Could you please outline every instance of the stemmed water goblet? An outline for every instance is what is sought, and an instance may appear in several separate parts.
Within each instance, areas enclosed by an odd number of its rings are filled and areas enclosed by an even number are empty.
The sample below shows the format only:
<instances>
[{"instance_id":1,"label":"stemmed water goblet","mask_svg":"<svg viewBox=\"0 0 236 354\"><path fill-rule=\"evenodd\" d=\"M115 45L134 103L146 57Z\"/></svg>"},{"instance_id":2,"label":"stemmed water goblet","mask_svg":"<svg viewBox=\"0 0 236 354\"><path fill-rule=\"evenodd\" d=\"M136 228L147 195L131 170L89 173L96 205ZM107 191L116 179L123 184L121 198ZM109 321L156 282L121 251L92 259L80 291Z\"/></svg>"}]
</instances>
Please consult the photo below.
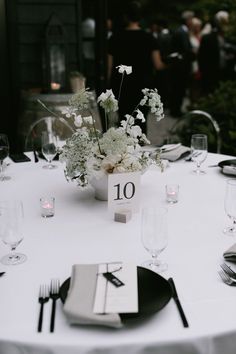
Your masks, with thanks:
<instances>
[{"instance_id":1,"label":"stemmed water goblet","mask_svg":"<svg viewBox=\"0 0 236 354\"><path fill-rule=\"evenodd\" d=\"M24 236L23 231L23 217L24 219L23 205L21 201L0 201L0 236L4 244L8 245L11 249L11 253L6 255L0 260L2 264L7 265L14 265L23 263L27 258L24 254L14 252L16 248L22 241Z\"/></svg>"},{"instance_id":2,"label":"stemmed water goblet","mask_svg":"<svg viewBox=\"0 0 236 354\"><path fill-rule=\"evenodd\" d=\"M41 138L42 146L42 153L46 159L48 163L48 164L43 166L43 168L48 169L54 169L58 167L52 163L52 161L57 154L57 136L52 132L45 131L43 132L42 133L42 140Z\"/></svg>"},{"instance_id":3,"label":"stemmed water goblet","mask_svg":"<svg viewBox=\"0 0 236 354\"><path fill-rule=\"evenodd\" d=\"M5 181L10 179L10 176L3 175L5 174L3 172L4 168L3 163L5 158L9 155L9 145L8 138L6 134L0 134L0 181Z\"/></svg>"},{"instance_id":4,"label":"stemmed water goblet","mask_svg":"<svg viewBox=\"0 0 236 354\"><path fill-rule=\"evenodd\" d=\"M192 172L198 174L198 175L203 174L205 174L205 171L201 170L201 165L205 160L207 156L208 150L208 148L207 135L203 134L193 134L191 138L191 157L192 161L196 163L196 169Z\"/></svg>"},{"instance_id":5,"label":"stemmed water goblet","mask_svg":"<svg viewBox=\"0 0 236 354\"><path fill-rule=\"evenodd\" d=\"M223 232L227 235L231 236L235 236L236 234L236 180L234 179L229 179L227 182L225 195L224 204L224 208L227 215L233 222L233 225L228 227L224 228Z\"/></svg>"},{"instance_id":6,"label":"stemmed water goblet","mask_svg":"<svg viewBox=\"0 0 236 354\"><path fill-rule=\"evenodd\" d=\"M142 265L158 273L161 273L167 269L167 264L161 262L158 258L159 254L166 248L168 242L167 219L167 209L163 207L148 207L142 209L142 218L141 233L142 243L145 249L149 252L152 257L152 259L144 262Z\"/></svg>"}]
</instances>

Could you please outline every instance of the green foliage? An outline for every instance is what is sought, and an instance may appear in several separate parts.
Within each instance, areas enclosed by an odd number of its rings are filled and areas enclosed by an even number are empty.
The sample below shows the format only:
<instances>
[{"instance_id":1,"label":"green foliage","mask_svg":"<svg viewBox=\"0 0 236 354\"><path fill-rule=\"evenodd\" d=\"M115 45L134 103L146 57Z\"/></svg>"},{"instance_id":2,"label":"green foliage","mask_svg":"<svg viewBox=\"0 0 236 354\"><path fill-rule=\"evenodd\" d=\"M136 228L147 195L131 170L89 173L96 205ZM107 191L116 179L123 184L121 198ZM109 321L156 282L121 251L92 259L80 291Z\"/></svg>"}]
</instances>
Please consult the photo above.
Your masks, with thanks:
<instances>
[{"instance_id":1,"label":"green foliage","mask_svg":"<svg viewBox=\"0 0 236 354\"><path fill-rule=\"evenodd\" d=\"M194 134L206 134L208 138L208 152L217 152L217 135L215 131L211 122L205 117L201 115L191 114L186 113L182 118L180 118L172 128L170 132L171 142L175 143L180 142L184 145L190 146L191 141L191 136Z\"/></svg>"},{"instance_id":2,"label":"green foliage","mask_svg":"<svg viewBox=\"0 0 236 354\"><path fill-rule=\"evenodd\" d=\"M227 81L225 82L221 82L218 89L216 89L214 93L200 99L196 104L195 108L203 110L211 114L213 118L217 121L219 125L221 130L222 144L222 152L227 154L236 155L236 81Z\"/></svg>"}]
</instances>

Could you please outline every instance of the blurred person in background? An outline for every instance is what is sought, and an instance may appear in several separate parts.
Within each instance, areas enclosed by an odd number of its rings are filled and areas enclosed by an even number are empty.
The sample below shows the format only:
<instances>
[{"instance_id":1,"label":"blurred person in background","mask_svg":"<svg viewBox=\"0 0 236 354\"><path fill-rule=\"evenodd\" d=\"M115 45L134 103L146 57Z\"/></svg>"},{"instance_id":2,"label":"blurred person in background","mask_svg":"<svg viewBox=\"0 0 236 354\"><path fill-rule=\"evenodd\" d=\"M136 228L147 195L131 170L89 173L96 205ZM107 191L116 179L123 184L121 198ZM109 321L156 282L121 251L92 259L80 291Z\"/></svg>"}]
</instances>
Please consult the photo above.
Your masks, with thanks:
<instances>
[{"instance_id":1,"label":"blurred person in background","mask_svg":"<svg viewBox=\"0 0 236 354\"><path fill-rule=\"evenodd\" d=\"M146 31L151 34L152 34L153 37L157 39L158 38L159 30L158 25L158 21L157 19L153 19L150 23Z\"/></svg>"},{"instance_id":2,"label":"blurred person in background","mask_svg":"<svg viewBox=\"0 0 236 354\"><path fill-rule=\"evenodd\" d=\"M199 50L201 38L202 24L202 20L196 17L193 17L192 21L192 25L190 33L190 40L194 54L196 55L196 59L193 61L192 66L192 70L190 86L190 97L191 103L195 103L200 96L201 90L201 85L200 78L201 80L201 75L197 58Z\"/></svg>"},{"instance_id":3,"label":"blurred person in background","mask_svg":"<svg viewBox=\"0 0 236 354\"><path fill-rule=\"evenodd\" d=\"M220 81L232 79L235 74L234 72L236 53L236 46L228 42L225 37L227 30L229 22L229 16L228 12L224 11L218 11L215 16L213 23L212 30L209 34L203 35L200 46L198 59L202 78L201 82L202 84L202 94L208 94L213 92L217 88Z\"/></svg>"},{"instance_id":4,"label":"blurred person in background","mask_svg":"<svg viewBox=\"0 0 236 354\"><path fill-rule=\"evenodd\" d=\"M183 114L182 109L184 99L186 95L187 89L189 87L192 70L192 63L195 59L195 55L190 41L190 31L192 27L192 20L194 16L193 12L188 10L183 12L181 16L182 22L181 26L173 33L172 40L172 58L176 58L172 63L170 67L171 73L171 93L170 110L170 114L174 117L179 117Z\"/></svg>"},{"instance_id":5,"label":"blurred person in background","mask_svg":"<svg viewBox=\"0 0 236 354\"><path fill-rule=\"evenodd\" d=\"M165 108L169 108L170 96L170 68L168 64L169 62L169 56L172 50L172 35L168 27L168 22L164 19L160 19L156 21L157 25L157 30L158 34L157 38L158 46L160 51L161 59L165 66L162 70L156 70L156 86L161 97Z\"/></svg>"},{"instance_id":6,"label":"blurred person in background","mask_svg":"<svg viewBox=\"0 0 236 354\"><path fill-rule=\"evenodd\" d=\"M83 47L84 67L88 85L90 87L94 87L95 62L95 41L94 43L95 35L95 20L92 16L88 16L83 20L82 25Z\"/></svg>"},{"instance_id":7,"label":"blurred person in background","mask_svg":"<svg viewBox=\"0 0 236 354\"><path fill-rule=\"evenodd\" d=\"M154 73L155 69L163 69L164 65L161 59L160 51L157 42L153 36L142 29L140 25L140 21L142 17L141 12L141 7L140 3L136 1L132 1L127 4L125 15L126 24L124 29L114 33L109 39L108 44L108 79L115 96L118 98L121 79L121 75L118 71L116 67L122 65L132 66L132 74L126 76L124 81L119 99L119 110L120 120L122 120L125 114L132 114L135 108L143 96L141 90L144 88L154 88ZM140 123L140 125L144 133L146 133L147 123ZM142 109L146 119L147 117L147 111Z\"/></svg>"}]
</instances>

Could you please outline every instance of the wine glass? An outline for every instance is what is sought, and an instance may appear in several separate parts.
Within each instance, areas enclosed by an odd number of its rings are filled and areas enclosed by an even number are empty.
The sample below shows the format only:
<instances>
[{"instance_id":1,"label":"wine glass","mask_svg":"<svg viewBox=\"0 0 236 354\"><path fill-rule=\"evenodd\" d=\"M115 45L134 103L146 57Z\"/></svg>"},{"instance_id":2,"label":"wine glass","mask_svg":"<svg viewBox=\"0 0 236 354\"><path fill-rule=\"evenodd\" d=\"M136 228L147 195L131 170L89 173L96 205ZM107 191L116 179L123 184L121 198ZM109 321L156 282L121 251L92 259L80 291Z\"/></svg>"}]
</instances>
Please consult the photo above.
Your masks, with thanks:
<instances>
[{"instance_id":1,"label":"wine glass","mask_svg":"<svg viewBox=\"0 0 236 354\"><path fill-rule=\"evenodd\" d=\"M143 263L144 266L159 273L164 272L167 268L167 264L162 262L158 259L158 255L166 248L168 242L167 221L167 209L163 207L148 207L142 209L142 228L141 226L142 241L144 248L152 255L152 259L147 261Z\"/></svg>"},{"instance_id":2,"label":"wine glass","mask_svg":"<svg viewBox=\"0 0 236 354\"><path fill-rule=\"evenodd\" d=\"M23 216L24 218L23 209L23 205L21 201L0 201L0 236L4 244L8 245L11 249L11 253L6 255L0 260L2 264L7 265L14 265L23 263L27 258L24 254L18 253L15 252L16 247L20 244L23 239Z\"/></svg>"},{"instance_id":3,"label":"wine glass","mask_svg":"<svg viewBox=\"0 0 236 354\"><path fill-rule=\"evenodd\" d=\"M229 179L227 182L224 203L224 208L227 215L233 222L233 225L228 227L224 228L223 232L227 235L232 236L236 235L236 179Z\"/></svg>"},{"instance_id":4,"label":"wine glass","mask_svg":"<svg viewBox=\"0 0 236 354\"><path fill-rule=\"evenodd\" d=\"M3 163L4 159L9 155L9 145L8 138L6 134L0 134L0 181L5 181L10 179L10 176L8 176L4 175L3 170L4 170Z\"/></svg>"},{"instance_id":5,"label":"wine glass","mask_svg":"<svg viewBox=\"0 0 236 354\"><path fill-rule=\"evenodd\" d=\"M52 161L57 154L57 139L56 135L52 132L51 132L46 131L42 132L42 140L41 138L42 146L42 152L48 163L48 164L43 166L43 168L48 169L53 169L57 168L57 166L52 164Z\"/></svg>"},{"instance_id":6,"label":"wine glass","mask_svg":"<svg viewBox=\"0 0 236 354\"><path fill-rule=\"evenodd\" d=\"M205 160L206 159L208 150L207 135L203 134L193 134L191 138L191 157L192 161L196 163L196 168L193 172L199 175L201 174L205 174L205 171L201 170L201 165Z\"/></svg>"}]
</instances>

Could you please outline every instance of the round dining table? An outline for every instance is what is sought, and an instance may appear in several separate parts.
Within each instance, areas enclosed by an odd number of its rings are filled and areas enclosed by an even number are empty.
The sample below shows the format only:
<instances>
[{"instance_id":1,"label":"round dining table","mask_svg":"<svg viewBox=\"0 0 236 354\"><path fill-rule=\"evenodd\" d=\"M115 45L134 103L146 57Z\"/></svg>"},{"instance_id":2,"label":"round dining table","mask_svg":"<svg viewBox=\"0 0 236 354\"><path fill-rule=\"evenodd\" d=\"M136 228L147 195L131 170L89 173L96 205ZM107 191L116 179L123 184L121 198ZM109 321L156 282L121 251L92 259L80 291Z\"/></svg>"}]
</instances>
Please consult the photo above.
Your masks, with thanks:
<instances>
[{"instance_id":1,"label":"round dining table","mask_svg":"<svg viewBox=\"0 0 236 354\"><path fill-rule=\"evenodd\" d=\"M49 170L42 168L46 161L41 159L35 164L32 153L27 153L32 161L23 163L15 163L10 160L5 172L12 178L8 181L0 181L0 200L20 199L24 207L24 239L16 249L27 256L27 260L22 264L10 266L0 265L0 272L6 272L0 279L0 354L121 354L236 354L236 287L226 285L221 279L218 273L221 264L224 260L223 253L236 242L235 238L224 235L222 229L231 223L224 210L224 198L227 179L236 177L224 175L217 165L221 161L234 157L210 153L202 166L206 172L203 176L192 173L195 165L182 159L168 164L163 172L157 167L152 166L141 177L140 208L127 223L114 222L114 214L108 210L107 202L96 200L92 186L82 190L73 182L68 182L65 177L62 164L56 160L57 169ZM168 208L168 245L159 257L168 264L168 270L160 275L166 279L173 277L180 300L189 324L188 328L184 327L175 303L173 299L161 310L143 319L137 320L128 325L118 329L95 326L69 325L63 311L62 301L57 301L55 328L53 334L49 331L51 307L51 302L45 303L42 333L37 332L39 309L38 297L40 284L50 284L50 279L59 278L62 283L70 276L73 264L95 264L117 261L134 263L139 266L150 257L141 242L141 211L144 206L163 205ZM40 198L46 196L55 197L55 215L50 218L42 218L40 211ZM165 185L170 183L179 184L179 201L174 204L166 203ZM9 252L8 246L1 242L0 258Z\"/></svg>"}]
</instances>

